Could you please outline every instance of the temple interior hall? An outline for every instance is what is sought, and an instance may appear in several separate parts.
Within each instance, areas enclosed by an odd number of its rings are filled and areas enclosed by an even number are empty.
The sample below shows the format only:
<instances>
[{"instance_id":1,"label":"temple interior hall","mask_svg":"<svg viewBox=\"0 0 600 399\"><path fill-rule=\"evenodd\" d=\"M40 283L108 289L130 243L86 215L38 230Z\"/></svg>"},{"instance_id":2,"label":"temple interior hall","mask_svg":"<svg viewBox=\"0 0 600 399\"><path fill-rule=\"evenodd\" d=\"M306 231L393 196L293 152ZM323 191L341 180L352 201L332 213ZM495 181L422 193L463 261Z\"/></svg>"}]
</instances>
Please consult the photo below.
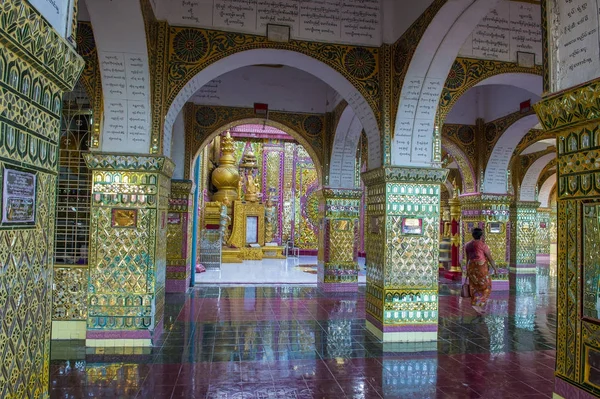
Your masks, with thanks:
<instances>
[{"instance_id":1,"label":"temple interior hall","mask_svg":"<svg viewBox=\"0 0 600 399\"><path fill-rule=\"evenodd\" d=\"M428 398L529 398L582 399L600 397L600 13L600 0L135 0L5 0L0 8L0 399L157 398L251 399Z\"/></svg>"}]
</instances>

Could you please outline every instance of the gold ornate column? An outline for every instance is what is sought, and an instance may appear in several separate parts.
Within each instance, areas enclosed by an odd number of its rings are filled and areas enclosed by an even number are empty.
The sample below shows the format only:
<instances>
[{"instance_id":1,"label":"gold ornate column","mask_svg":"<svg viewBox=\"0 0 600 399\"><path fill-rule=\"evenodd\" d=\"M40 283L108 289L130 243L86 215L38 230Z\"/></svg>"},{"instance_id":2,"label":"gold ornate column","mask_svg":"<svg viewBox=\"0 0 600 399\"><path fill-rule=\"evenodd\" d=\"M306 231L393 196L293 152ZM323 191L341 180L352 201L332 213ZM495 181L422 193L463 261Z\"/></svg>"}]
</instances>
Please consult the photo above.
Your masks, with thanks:
<instances>
[{"instance_id":1,"label":"gold ornate column","mask_svg":"<svg viewBox=\"0 0 600 399\"><path fill-rule=\"evenodd\" d=\"M536 270L536 257L537 251L536 247L537 219L537 209L541 203L534 201L518 201L511 204L510 217L510 272L520 274L535 274Z\"/></svg>"},{"instance_id":2,"label":"gold ornate column","mask_svg":"<svg viewBox=\"0 0 600 399\"><path fill-rule=\"evenodd\" d=\"M557 187L558 204L557 217L558 221L557 266L557 333L555 397L591 397L600 391L593 359L600 355L598 340L600 332L600 313L598 309L600 265L600 168L598 161L600 157L600 78L581 86L568 89L556 94L546 96L534 108L545 130L557 133Z\"/></svg>"},{"instance_id":3,"label":"gold ornate column","mask_svg":"<svg viewBox=\"0 0 600 399\"><path fill-rule=\"evenodd\" d=\"M551 208L544 208L540 207L537 211L536 238L536 250L539 261L544 264L549 264L550 251L551 247L551 212L552 212Z\"/></svg>"},{"instance_id":4,"label":"gold ornate column","mask_svg":"<svg viewBox=\"0 0 600 399\"><path fill-rule=\"evenodd\" d=\"M319 207L320 218L318 254L318 288L328 292L355 292L358 288L358 242L361 190L323 188L317 194L320 200Z\"/></svg>"},{"instance_id":5,"label":"gold ornate column","mask_svg":"<svg viewBox=\"0 0 600 399\"><path fill-rule=\"evenodd\" d=\"M192 265L191 258L192 228L193 194L193 185L192 181L186 180L171 180L171 193L169 199L169 211L167 219L167 261L165 291L168 293L177 292L186 292L190 284L191 269Z\"/></svg>"},{"instance_id":6,"label":"gold ornate column","mask_svg":"<svg viewBox=\"0 0 600 399\"><path fill-rule=\"evenodd\" d=\"M163 324L166 264L167 218L171 181L174 165L168 158L158 156L97 153L90 153L85 156L86 163L92 172L92 189L90 233L88 312L86 346L151 346L153 340L160 336Z\"/></svg>"},{"instance_id":7,"label":"gold ornate column","mask_svg":"<svg viewBox=\"0 0 600 399\"><path fill-rule=\"evenodd\" d=\"M456 195L448 201L450 206L451 240L451 260L450 271L444 276L454 280L462 278L462 268L460 264L461 237L460 233L461 225L461 209L460 200L458 199L458 195Z\"/></svg>"},{"instance_id":8,"label":"gold ornate column","mask_svg":"<svg viewBox=\"0 0 600 399\"><path fill-rule=\"evenodd\" d=\"M0 395L4 398L18 398L39 399L48 397L52 303L51 291L53 283L55 217L61 106L63 93L72 90L85 64L72 45L60 36L40 14L27 1L7 0L2 2L0 17L0 110L2 116L0 123L0 183L5 191L2 200L0 223L0 315Z\"/></svg>"}]
</instances>

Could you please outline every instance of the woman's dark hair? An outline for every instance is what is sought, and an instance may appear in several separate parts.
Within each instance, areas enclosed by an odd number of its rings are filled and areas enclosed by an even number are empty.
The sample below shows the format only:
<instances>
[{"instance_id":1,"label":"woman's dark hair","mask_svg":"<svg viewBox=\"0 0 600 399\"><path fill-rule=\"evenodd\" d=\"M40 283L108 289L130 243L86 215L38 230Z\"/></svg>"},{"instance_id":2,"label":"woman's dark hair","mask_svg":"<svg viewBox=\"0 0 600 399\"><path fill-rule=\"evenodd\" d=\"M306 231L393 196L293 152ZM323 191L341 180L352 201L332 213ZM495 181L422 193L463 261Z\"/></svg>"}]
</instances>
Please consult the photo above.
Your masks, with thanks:
<instances>
[{"instance_id":1,"label":"woman's dark hair","mask_svg":"<svg viewBox=\"0 0 600 399\"><path fill-rule=\"evenodd\" d=\"M483 233L483 230L480 228L474 228L472 232L472 235L474 239L478 240L482 237Z\"/></svg>"}]
</instances>

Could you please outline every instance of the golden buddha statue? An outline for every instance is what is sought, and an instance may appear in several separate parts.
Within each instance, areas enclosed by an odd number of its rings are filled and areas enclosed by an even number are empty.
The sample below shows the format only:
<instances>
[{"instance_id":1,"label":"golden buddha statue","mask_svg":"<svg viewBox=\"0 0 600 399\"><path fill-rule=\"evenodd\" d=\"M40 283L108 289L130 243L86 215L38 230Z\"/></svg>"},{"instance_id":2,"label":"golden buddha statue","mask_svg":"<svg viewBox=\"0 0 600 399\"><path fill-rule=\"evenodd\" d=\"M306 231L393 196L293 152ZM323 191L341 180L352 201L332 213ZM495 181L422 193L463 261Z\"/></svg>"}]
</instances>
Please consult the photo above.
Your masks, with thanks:
<instances>
[{"instance_id":1,"label":"golden buddha statue","mask_svg":"<svg viewBox=\"0 0 600 399\"><path fill-rule=\"evenodd\" d=\"M234 144L229 132L228 130L223 138L222 136L221 145L222 155L219 161L219 166L212 172L211 179L214 186L218 189L216 193L213 193L212 200L224 203L225 198L229 198L230 204L238 198L238 184L240 180L238 169L235 165L234 150Z\"/></svg>"},{"instance_id":2,"label":"golden buddha statue","mask_svg":"<svg viewBox=\"0 0 600 399\"><path fill-rule=\"evenodd\" d=\"M253 174L248 174L247 177L247 182L246 186L245 197L246 201L251 202L257 202L258 198L258 194L259 188L258 182L255 181L253 176L251 175Z\"/></svg>"}]
</instances>

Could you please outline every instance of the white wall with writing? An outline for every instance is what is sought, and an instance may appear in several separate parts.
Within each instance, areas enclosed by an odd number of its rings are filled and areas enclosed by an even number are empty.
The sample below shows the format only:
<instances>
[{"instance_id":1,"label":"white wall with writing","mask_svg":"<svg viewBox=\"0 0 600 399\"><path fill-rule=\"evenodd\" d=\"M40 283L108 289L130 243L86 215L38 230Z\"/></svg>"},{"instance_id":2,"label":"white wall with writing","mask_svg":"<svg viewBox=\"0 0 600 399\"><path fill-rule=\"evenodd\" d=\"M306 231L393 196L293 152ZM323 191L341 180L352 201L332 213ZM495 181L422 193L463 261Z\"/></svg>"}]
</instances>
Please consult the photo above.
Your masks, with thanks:
<instances>
[{"instance_id":1,"label":"white wall with writing","mask_svg":"<svg viewBox=\"0 0 600 399\"><path fill-rule=\"evenodd\" d=\"M518 1L502 0L490 13L483 18L466 41L459 53L459 56L508 62L517 62L517 52L531 53L535 55L535 64L542 65L542 43L541 12L540 5Z\"/></svg>"},{"instance_id":2,"label":"white wall with writing","mask_svg":"<svg viewBox=\"0 0 600 399\"><path fill-rule=\"evenodd\" d=\"M295 68L289 67L247 66L224 74L206 84L192 96L191 101L197 104L214 105L237 107L253 107L253 103L267 103L270 110L307 113L327 113L328 99L333 89L321 80L313 75Z\"/></svg>"},{"instance_id":3,"label":"white wall with writing","mask_svg":"<svg viewBox=\"0 0 600 399\"><path fill-rule=\"evenodd\" d=\"M267 30L267 24L289 25L292 39L380 46L382 42L380 0L163 0L159 7L160 11L172 25L200 27L265 35Z\"/></svg>"},{"instance_id":4,"label":"white wall with writing","mask_svg":"<svg viewBox=\"0 0 600 399\"><path fill-rule=\"evenodd\" d=\"M584 83L600 76L600 43L599 24L600 0L549 0L547 8L551 29L549 33L549 45L552 91L558 91Z\"/></svg>"},{"instance_id":5,"label":"white wall with writing","mask_svg":"<svg viewBox=\"0 0 600 399\"><path fill-rule=\"evenodd\" d=\"M544 181L539 191L538 199L540 202L540 207L549 207L551 198L550 199L550 194L552 190L556 183L557 175L553 174Z\"/></svg>"},{"instance_id":6,"label":"white wall with writing","mask_svg":"<svg viewBox=\"0 0 600 399\"><path fill-rule=\"evenodd\" d=\"M356 153L361 133L363 129L359 119L354 112L351 107L347 106L343 112L336 128L329 170L329 186L335 188L355 188Z\"/></svg>"},{"instance_id":7,"label":"white wall with writing","mask_svg":"<svg viewBox=\"0 0 600 399\"><path fill-rule=\"evenodd\" d=\"M27 0L50 24L62 37L66 37L70 36L72 28L72 22L74 17L73 12L73 0Z\"/></svg>"},{"instance_id":8,"label":"white wall with writing","mask_svg":"<svg viewBox=\"0 0 600 399\"><path fill-rule=\"evenodd\" d=\"M151 118L149 69L144 25L139 0L121 0L117 2L106 0L87 0L86 4L89 12L97 45L104 100L104 116L101 143L102 152L150 153L150 134ZM166 154L170 154L170 140L166 140L164 144Z\"/></svg>"},{"instance_id":9,"label":"white wall with writing","mask_svg":"<svg viewBox=\"0 0 600 399\"><path fill-rule=\"evenodd\" d=\"M507 193L507 175L509 163L513 153L516 147L525 134L539 122L536 115L528 115L518 120L509 127L502 135L495 145L489 158L484 175L484 193L503 194Z\"/></svg>"},{"instance_id":10,"label":"white wall with writing","mask_svg":"<svg viewBox=\"0 0 600 399\"><path fill-rule=\"evenodd\" d=\"M178 115L173 126L171 153L171 158L175 164L173 179L183 179L185 169L191 166L185 164L185 131L184 114L182 110Z\"/></svg>"},{"instance_id":11,"label":"white wall with writing","mask_svg":"<svg viewBox=\"0 0 600 399\"><path fill-rule=\"evenodd\" d=\"M523 179L520 190L520 201L536 201L536 189L540 175L542 171L549 162L556 158L556 153L551 153L543 156L538 159L528 168L526 173Z\"/></svg>"}]
</instances>

